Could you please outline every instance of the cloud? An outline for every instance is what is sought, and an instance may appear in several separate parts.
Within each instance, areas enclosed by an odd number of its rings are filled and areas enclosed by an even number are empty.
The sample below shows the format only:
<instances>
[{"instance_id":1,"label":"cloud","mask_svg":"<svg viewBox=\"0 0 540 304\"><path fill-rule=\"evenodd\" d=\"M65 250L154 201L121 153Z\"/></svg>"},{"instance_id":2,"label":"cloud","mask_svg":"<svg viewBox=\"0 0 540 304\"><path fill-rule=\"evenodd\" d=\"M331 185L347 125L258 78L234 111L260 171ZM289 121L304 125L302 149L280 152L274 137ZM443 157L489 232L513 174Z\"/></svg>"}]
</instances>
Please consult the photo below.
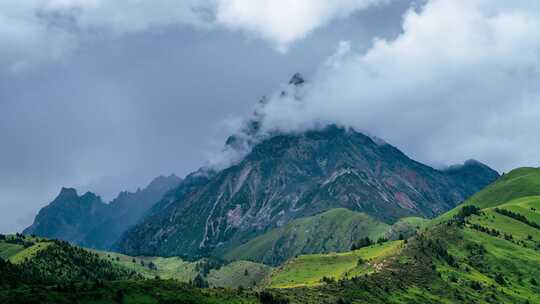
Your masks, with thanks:
<instances>
[{"instance_id":1,"label":"cloud","mask_svg":"<svg viewBox=\"0 0 540 304\"><path fill-rule=\"evenodd\" d=\"M366 9L372 6L389 2L389 0L299 0L294 1L286 0L217 0L215 4L216 22L234 30L240 30L255 34L273 43L279 50L284 51L295 41L303 38L314 30L327 24L335 19L346 17L357 11Z\"/></svg>"},{"instance_id":2,"label":"cloud","mask_svg":"<svg viewBox=\"0 0 540 304\"><path fill-rule=\"evenodd\" d=\"M70 33L47 25L38 14L39 1L33 0L26 1L0 1L0 46L0 68L4 68L10 72L17 73L24 70L35 62L45 59L56 59L64 55L73 45L73 38Z\"/></svg>"},{"instance_id":3,"label":"cloud","mask_svg":"<svg viewBox=\"0 0 540 304\"><path fill-rule=\"evenodd\" d=\"M478 0L431 0L418 10L408 10L403 21L403 33L394 40L376 40L372 48L362 53L355 53L348 42L341 42L335 55L326 61L304 90L300 104L288 96L276 95L264 108L263 129L267 131L278 130L296 131L336 122L381 137L403 149L417 159L437 165L456 163L469 158L475 158L504 170L523 165L538 165L540 118L540 41L537 37L540 27L540 4L528 1Z\"/></svg>"},{"instance_id":4,"label":"cloud","mask_svg":"<svg viewBox=\"0 0 540 304\"><path fill-rule=\"evenodd\" d=\"M120 34L140 32L162 27L177 26L208 27L204 12L199 6L200 1L190 0L177 1L175 0L129 1L87 0L27 0L23 1L7 0L0 2L0 59L0 66L2 70L14 73L24 71L38 63L58 60L63 58L80 45L84 33L109 33Z\"/></svg>"},{"instance_id":5,"label":"cloud","mask_svg":"<svg viewBox=\"0 0 540 304\"><path fill-rule=\"evenodd\" d=\"M191 27L201 29L224 28L236 31L242 31L271 42L278 50L284 51L295 41L303 38L314 30L327 24L334 19L346 17L354 12L391 0L298 0L294 1L278 0L139 0L135 1L127 0L28 0L22 1L6 0L0 2L0 44L4 47L0 51L0 66L6 66L10 72L20 72L38 62L63 58L79 45L82 36L86 33L108 33L121 34L142 32L167 27Z\"/></svg>"},{"instance_id":6,"label":"cloud","mask_svg":"<svg viewBox=\"0 0 540 304\"><path fill-rule=\"evenodd\" d=\"M72 17L80 28L87 29L109 30L117 33L134 32L144 31L153 28L167 26L205 26L204 14L200 10L206 1L186 0L179 1L175 0L158 0L120 1L98 0L44 0L41 7L45 12L66 15Z\"/></svg>"}]
</instances>

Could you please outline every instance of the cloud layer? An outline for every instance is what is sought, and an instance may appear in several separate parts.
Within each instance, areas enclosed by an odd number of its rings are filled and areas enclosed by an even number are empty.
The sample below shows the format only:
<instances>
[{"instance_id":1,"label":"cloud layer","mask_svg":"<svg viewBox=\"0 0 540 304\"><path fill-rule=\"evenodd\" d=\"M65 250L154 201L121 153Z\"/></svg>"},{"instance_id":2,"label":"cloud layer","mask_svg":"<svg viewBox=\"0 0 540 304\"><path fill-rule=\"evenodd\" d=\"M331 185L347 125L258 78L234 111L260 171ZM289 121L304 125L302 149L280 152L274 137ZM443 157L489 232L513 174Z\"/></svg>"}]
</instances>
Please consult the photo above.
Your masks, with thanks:
<instances>
[{"instance_id":1,"label":"cloud layer","mask_svg":"<svg viewBox=\"0 0 540 304\"><path fill-rule=\"evenodd\" d=\"M303 38L311 32L335 19L348 16L352 13L381 3L385 3L390 0L339 0L335 1L317 0L260 0L256 1L242 0L142 0L133 1L85 0L27 0L23 1L8 0L0 2L0 43L3 47L0 51L0 66L6 67L12 72L18 72L44 60L52 60L62 58L79 45L82 33L99 33L106 31L118 34L135 33L169 27L222 28L245 32L252 36L267 40L280 51L285 51L293 41Z\"/></svg>"},{"instance_id":2,"label":"cloud layer","mask_svg":"<svg viewBox=\"0 0 540 304\"><path fill-rule=\"evenodd\" d=\"M337 122L383 138L403 149L415 158L437 165L456 163L468 158L476 158L504 171L522 165L539 165L540 159L537 152L540 148L540 67L540 41L537 34L540 30L540 3L528 1L480 0L432 0L419 10L411 10L406 14L403 24L403 33L396 40L377 40L368 52L355 53L348 42L342 42L335 55L324 64L303 94L303 103L285 100L279 96L270 101L265 108L264 129L299 130Z\"/></svg>"},{"instance_id":3,"label":"cloud layer","mask_svg":"<svg viewBox=\"0 0 540 304\"><path fill-rule=\"evenodd\" d=\"M335 19L346 17L356 11L389 2L389 0L299 0L294 1L286 0L216 0L215 5L216 22L234 30L241 30L256 34L274 43L279 50L285 51L292 42L303 38L311 32Z\"/></svg>"}]
</instances>

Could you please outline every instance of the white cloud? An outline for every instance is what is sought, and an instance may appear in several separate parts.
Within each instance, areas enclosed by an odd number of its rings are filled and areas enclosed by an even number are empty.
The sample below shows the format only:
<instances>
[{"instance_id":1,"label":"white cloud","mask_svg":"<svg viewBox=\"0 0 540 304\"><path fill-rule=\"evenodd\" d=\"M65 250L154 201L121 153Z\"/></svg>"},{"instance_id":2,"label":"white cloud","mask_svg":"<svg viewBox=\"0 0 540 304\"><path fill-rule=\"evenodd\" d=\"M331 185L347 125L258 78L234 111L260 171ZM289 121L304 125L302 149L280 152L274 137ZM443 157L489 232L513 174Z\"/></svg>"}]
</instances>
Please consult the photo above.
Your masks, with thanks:
<instances>
[{"instance_id":1,"label":"white cloud","mask_svg":"<svg viewBox=\"0 0 540 304\"><path fill-rule=\"evenodd\" d=\"M342 43L334 56L325 63L311 82L303 97L304 103L284 102L280 96L271 101L265 109L264 129L299 130L330 122L338 122L381 137L403 149L416 158L434 164L454 163L469 158L478 158L503 170L522 165L539 165L540 99L540 41L537 34L540 30L540 3L527 1L483 0L432 0L419 11L408 11L403 24L403 34L393 41L378 40L368 52L362 54L351 52L349 43Z\"/></svg>"},{"instance_id":2,"label":"white cloud","mask_svg":"<svg viewBox=\"0 0 540 304\"><path fill-rule=\"evenodd\" d=\"M298 0L292 1L282 0L145 0L5 0L0 2L0 43L3 47L0 51L0 65L7 65L10 70L16 71L20 70L36 61L53 58L60 58L77 45L80 33L75 30L111 32L118 34L151 30L155 28L187 26L201 28L223 27L233 30L245 31L269 41L283 52L292 42L304 37L315 29L324 25L337 18L345 17L356 11L391 0ZM55 23L59 17L70 21L70 25Z\"/></svg>"},{"instance_id":3,"label":"white cloud","mask_svg":"<svg viewBox=\"0 0 540 304\"><path fill-rule=\"evenodd\" d=\"M334 19L346 17L356 11L365 9L371 6L389 2L389 0L293 0L217 0L216 5L216 21L234 30L241 30L256 34L274 43L279 50L285 51L292 42L303 38L314 30L325 25Z\"/></svg>"},{"instance_id":4,"label":"white cloud","mask_svg":"<svg viewBox=\"0 0 540 304\"><path fill-rule=\"evenodd\" d=\"M26 1L0 1L0 68L4 68L11 72L17 73L24 70L35 61L45 59L58 58L64 55L73 45L73 37L67 32L54 28L49 27L38 15L37 9L41 1L31 0Z\"/></svg>"},{"instance_id":5,"label":"white cloud","mask_svg":"<svg viewBox=\"0 0 540 304\"><path fill-rule=\"evenodd\" d=\"M80 31L95 31L108 32L120 34L124 33L145 31L154 28L170 26L185 26L204 27L208 25L199 9L201 1L191 0L126 0L122 1L96 0L27 0L23 1L9 0L0 1L0 46L0 66L4 71L19 72L39 62L59 59L69 54L69 51L78 46ZM68 22L58 23L60 19Z\"/></svg>"}]
</instances>

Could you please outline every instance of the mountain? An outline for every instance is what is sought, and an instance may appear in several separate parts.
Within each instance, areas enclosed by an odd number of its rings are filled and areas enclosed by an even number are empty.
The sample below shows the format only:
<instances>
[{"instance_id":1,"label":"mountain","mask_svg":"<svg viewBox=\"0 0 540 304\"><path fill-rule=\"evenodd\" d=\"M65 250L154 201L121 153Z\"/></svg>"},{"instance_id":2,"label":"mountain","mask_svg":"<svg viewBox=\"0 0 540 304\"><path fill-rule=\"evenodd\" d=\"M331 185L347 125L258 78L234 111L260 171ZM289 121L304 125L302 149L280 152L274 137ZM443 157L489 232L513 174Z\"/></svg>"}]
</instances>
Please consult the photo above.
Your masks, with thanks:
<instances>
[{"instance_id":1,"label":"mountain","mask_svg":"<svg viewBox=\"0 0 540 304\"><path fill-rule=\"evenodd\" d=\"M99 196L89 192L79 196L74 188L63 188L58 196L47 206L41 209L31 226L24 230L23 234L31 234L44 237L59 239L83 246L101 249L106 249L111 247L127 228L133 225L158 201L170 190L176 187L182 180L172 175L167 177L161 176L156 178L145 188L132 193L128 192L122 192L109 204L104 203Z\"/></svg>"},{"instance_id":2,"label":"mountain","mask_svg":"<svg viewBox=\"0 0 540 304\"><path fill-rule=\"evenodd\" d=\"M474 161L446 170L437 170L410 159L397 148L350 129L335 126L299 133L276 134L258 142L241 161L219 172L214 172L189 189L182 190L179 196L166 198L153 213L124 234L115 248L124 253L132 255L166 256L181 255L192 257L217 252L224 252L274 228L282 226L295 219L314 215L335 208L344 208L364 213L375 219L390 224L401 218L410 216L433 217L454 207L498 177L498 173L484 165ZM250 133L258 130L252 121Z\"/></svg>"},{"instance_id":3,"label":"mountain","mask_svg":"<svg viewBox=\"0 0 540 304\"><path fill-rule=\"evenodd\" d=\"M23 231L24 234L33 234L39 236L65 240L76 244L83 243L86 233L95 227L98 216L107 205L94 193L88 192L79 197L76 190L72 188L62 188L58 196L48 205L40 210L32 225Z\"/></svg>"}]
</instances>

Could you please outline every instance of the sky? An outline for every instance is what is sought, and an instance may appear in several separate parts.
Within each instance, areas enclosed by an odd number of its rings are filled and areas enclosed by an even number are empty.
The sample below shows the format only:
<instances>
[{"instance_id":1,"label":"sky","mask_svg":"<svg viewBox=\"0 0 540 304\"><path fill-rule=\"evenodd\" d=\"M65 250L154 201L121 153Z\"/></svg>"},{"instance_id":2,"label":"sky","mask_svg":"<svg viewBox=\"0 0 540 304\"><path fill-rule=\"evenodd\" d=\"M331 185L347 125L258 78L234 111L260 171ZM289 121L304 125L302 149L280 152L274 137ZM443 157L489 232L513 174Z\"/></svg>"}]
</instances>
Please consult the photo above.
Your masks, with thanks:
<instances>
[{"instance_id":1,"label":"sky","mask_svg":"<svg viewBox=\"0 0 540 304\"><path fill-rule=\"evenodd\" d=\"M539 166L540 120L540 42L536 34L540 29L540 3L522 0L295 0L139 0L135 1L77 0L5 0L0 6L0 232L16 232L31 224L36 213L56 196L62 187L75 187L80 191L95 191L108 202L120 191L144 187L154 177L173 173L182 176L216 159L225 140L252 111L263 94L269 101L256 110L263 115L263 131L299 132L329 123L338 123L384 139L415 159L437 167L460 163L468 159L477 159L502 172L521 166ZM301 72L309 82L298 93L300 104L278 94L295 72Z\"/></svg>"}]
</instances>

